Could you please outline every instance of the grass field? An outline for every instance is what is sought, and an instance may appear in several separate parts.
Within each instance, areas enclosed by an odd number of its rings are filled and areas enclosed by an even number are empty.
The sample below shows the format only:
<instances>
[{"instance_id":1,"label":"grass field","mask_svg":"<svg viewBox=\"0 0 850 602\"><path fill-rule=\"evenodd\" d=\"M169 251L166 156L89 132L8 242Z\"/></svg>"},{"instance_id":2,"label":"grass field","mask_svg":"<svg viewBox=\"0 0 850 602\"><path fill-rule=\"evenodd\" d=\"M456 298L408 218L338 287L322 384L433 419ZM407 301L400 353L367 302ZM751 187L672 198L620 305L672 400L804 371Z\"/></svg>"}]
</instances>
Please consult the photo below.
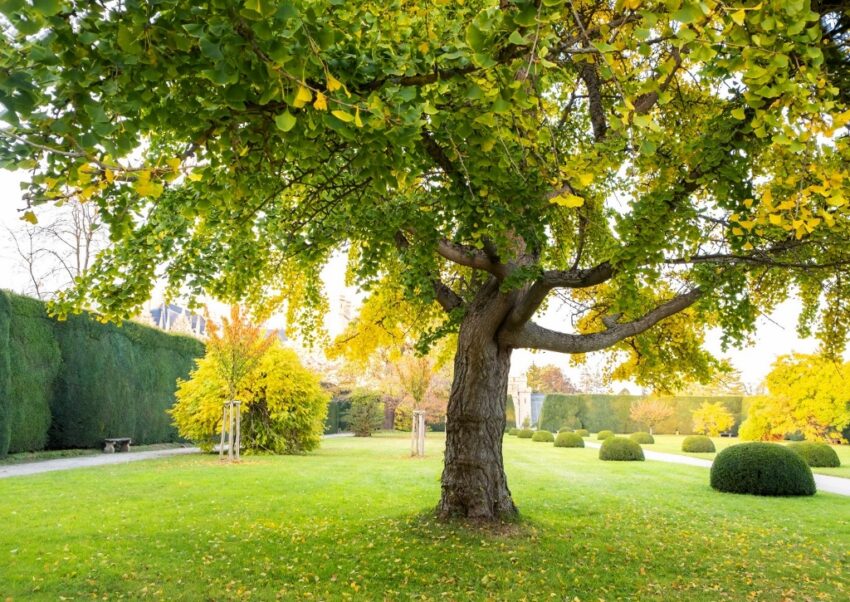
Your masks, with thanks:
<instances>
[{"instance_id":1,"label":"grass field","mask_svg":"<svg viewBox=\"0 0 850 602\"><path fill-rule=\"evenodd\" d=\"M190 456L0 480L0 600L118 599L205 600L706 600L850 600L850 499L821 493L811 498L777 499L716 493L709 488L706 469L650 462L628 463L600 462L594 449L564 449L507 436L505 443L506 466L513 493L524 520L497 530L438 523L428 514L438 500L442 440L430 433L426 460L408 459L408 438L388 434L370 439L340 438L325 441L319 453L297 457L254 457L238 465L222 465L212 456Z\"/></svg>"},{"instance_id":2,"label":"grass field","mask_svg":"<svg viewBox=\"0 0 850 602\"><path fill-rule=\"evenodd\" d=\"M681 452L681 446L684 435L654 435L655 443L643 446L648 450L684 455L712 460L717 454L700 454ZM836 468L812 468L814 473L850 478L850 445L833 445L841 462L841 466ZM712 439L718 452L727 447L742 442L737 438L717 437ZM594 440L592 437L587 440Z\"/></svg>"}]
</instances>

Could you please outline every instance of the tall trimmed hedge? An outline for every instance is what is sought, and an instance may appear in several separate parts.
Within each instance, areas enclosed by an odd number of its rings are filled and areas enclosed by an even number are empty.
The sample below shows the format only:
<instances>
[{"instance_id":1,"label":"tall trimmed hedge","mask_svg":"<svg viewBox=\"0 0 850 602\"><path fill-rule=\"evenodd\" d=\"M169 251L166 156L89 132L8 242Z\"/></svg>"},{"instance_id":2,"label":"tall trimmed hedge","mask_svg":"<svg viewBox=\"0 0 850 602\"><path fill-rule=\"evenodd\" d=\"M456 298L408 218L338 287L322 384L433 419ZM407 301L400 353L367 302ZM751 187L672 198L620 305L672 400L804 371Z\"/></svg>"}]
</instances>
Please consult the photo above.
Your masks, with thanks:
<instances>
[{"instance_id":1,"label":"tall trimmed hedge","mask_svg":"<svg viewBox=\"0 0 850 602\"><path fill-rule=\"evenodd\" d=\"M644 430L646 425L635 423L629 416L631 404L643 397L630 395L573 395L551 394L546 396L541 413L540 428L555 431L564 426L572 428L582 427L593 432L604 430L627 433ZM704 402L723 402L736 419L733 434L737 432L737 427L745 416L742 414L743 398L737 397L680 396L662 398L673 407L673 416L654 427L653 431L659 434L672 433L693 434L692 413Z\"/></svg>"},{"instance_id":2,"label":"tall trimmed hedge","mask_svg":"<svg viewBox=\"0 0 850 602\"><path fill-rule=\"evenodd\" d=\"M0 457L11 451L31 451L45 448L98 447L106 436L127 436L141 444L178 440L177 432L165 410L173 405L177 379L187 377L195 359L203 354L203 343L191 337L174 335L130 322L119 325L100 323L85 313L61 322L48 318L42 302L0 291Z\"/></svg>"},{"instance_id":3,"label":"tall trimmed hedge","mask_svg":"<svg viewBox=\"0 0 850 602\"><path fill-rule=\"evenodd\" d=\"M11 414L12 428L9 447L9 453L42 449L48 444L48 432L51 422L51 402L54 391L54 385L61 366L61 354L54 332L54 323L47 315L43 304L37 300L18 296L11 296L8 348L12 377L10 381L9 397L12 401Z\"/></svg>"},{"instance_id":4,"label":"tall trimmed hedge","mask_svg":"<svg viewBox=\"0 0 850 602\"><path fill-rule=\"evenodd\" d=\"M512 397L509 393L506 398L506 408L505 412L506 420L506 427L510 428L519 426L516 422L516 415L515 408Z\"/></svg>"}]
</instances>

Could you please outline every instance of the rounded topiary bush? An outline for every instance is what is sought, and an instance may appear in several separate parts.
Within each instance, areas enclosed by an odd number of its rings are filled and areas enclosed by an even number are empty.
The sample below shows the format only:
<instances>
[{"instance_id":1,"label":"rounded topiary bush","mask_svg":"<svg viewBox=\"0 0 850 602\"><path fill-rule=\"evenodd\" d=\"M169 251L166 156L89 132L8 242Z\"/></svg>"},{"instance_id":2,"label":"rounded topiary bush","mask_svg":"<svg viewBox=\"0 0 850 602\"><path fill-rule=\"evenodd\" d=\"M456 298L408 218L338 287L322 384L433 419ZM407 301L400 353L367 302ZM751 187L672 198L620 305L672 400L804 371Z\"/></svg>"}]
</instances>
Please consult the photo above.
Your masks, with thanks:
<instances>
[{"instance_id":1,"label":"rounded topiary bush","mask_svg":"<svg viewBox=\"0 0 850 602\"><path fill-rule=\"evenodd\" d=\"M715 459L711 467L710 480L711 487L720 491L735 493L743 493L767 496L793 496L812 495L817 491L811 470L801 457L783 445L760 442L751 442L732 446L720 452Z\"/></svg>"},{"instance_id":2,"label":"rounded topiary bush","mask_svg":"<svg viewBox=\"0 0 850 602\"><path fill-rule=\"evenodd\" d=\"M573 432L573 429L572 429L568 427L561 427L558 431L559 433L568 432Z\"/></svg>"},{"instance_id":3,"label":"rounded topiary bush","mask_svg":"<svg viewBox=\"0 0 850 602\"><path fill-rule=\"evenodd\" d=\"M517 436L520 431L520 429L516 428L511 428L508 430L508 434L512 436Z\"/></svg>"},{"instance_id":4,"label":"rounded topiary bush","mask_svg":"<svg viewBox=\"0 0 850 602\"><path fill-rule=\"evenodd\" d=\"M612 436L604 440L600 448L599 455L599 460L612 461L643 461L645 458L642 450L639 444L632 440L624 437L614 437Z\"/></svg>"},{"instance_id":5,"label":"rounded topiary bush","mask_svg":"<svg viewBox=\"0 0 850 602\"><path fill-rule=\"evenodd\" d=\"M809 442L795 442L787 445L786 447L801 457L809 467L840 467L840 460L836 452L832 447L825 443Z\"/></svg>"},{"instance_id":6,"label":"rounded topiary bush","mask_svg":"<svg viewBox=\"0 0 850 602\"><path fill-rule=\"evenodd\" d=\"M550 431L546 430L539 430L534 433L532 437L532 441L539 442L554 442L554 435Z\"/></svg>"},{"instance_id":7,"label":"rounded topiary bush","mask_svg":"<svg viewBox=\"0 0 850 602\"><path fill-rule=\"evenodd\" d=\"M534 431L530 429L520 429L516 437L526 439L531 439L534 433Z\"/></svg>"},{"instance_id":8,"label":"rounded topiary bush","mask_svg":"<svg viewBox=\"0 0 850 602\"><path fill-rule=\"evenodd\" d=\"M572 432L560 432L554 440L554 447L564 447L581 448L585 447L583 438L576 433Z\"/></svg>"},{"instance_id":9,"label":"rounded topiary bush","mask_svg":"<svg viewBox=\"0 0 850 602\"><path fill-rule=\"evenodd\" d=\"M708 436L702 435L691 435L684 438L681 449L685 452L696 453L714 453L716 450L714 443Z\"/></svg>"},{"instance_id":10,"label":"rounded topiary bush","mask_svg":"<svg viewBox=\"0 0 850 602\"><path fill-rule=\"evenodd\" d=\"M604 440L615 436L614 432L610 430L602 430L597 433L597 440Z\"/></svg>"},{"instance_id":11,"label":"rounded topiary bush","mask_svg":"<svg viewBox=\"0 0 850 602\"><path fill-rule=\"evenodd\" d=\"M574 432L578 435L582 437L588 437L590 434L588 430L584 429L576 429Z\"/></svg>"},{"instance_id":12,"label":"rounded topiary bush","mask_svg":"<svg viewBox=\"0 0 850 602\"><path fill-rule=\"evenodd\" d=\"M635 432L628 436L633 441L639 444L654 444L655 442L654 437L650 433L644 432Z\"/></svg>"}]
</instances>

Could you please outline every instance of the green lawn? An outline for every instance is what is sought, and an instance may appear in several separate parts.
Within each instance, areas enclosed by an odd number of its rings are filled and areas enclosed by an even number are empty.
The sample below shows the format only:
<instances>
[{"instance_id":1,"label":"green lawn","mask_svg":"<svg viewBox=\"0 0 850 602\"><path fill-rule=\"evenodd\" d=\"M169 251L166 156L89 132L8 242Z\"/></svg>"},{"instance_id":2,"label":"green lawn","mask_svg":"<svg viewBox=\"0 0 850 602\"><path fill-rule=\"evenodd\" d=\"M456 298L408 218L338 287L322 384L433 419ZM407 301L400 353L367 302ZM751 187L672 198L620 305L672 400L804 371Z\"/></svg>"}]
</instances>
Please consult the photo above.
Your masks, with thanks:
<instances>
[{"instance_id":1,"label":"green lawn","mask_svg":"<svg viewBox=\"0 0 850 602\"><path fill-rule=\"evenodd\" d=\"M428 434L428 459L409 459L407 436L330 439L318 453L305 456L248 458L240 465L222 465L212 456L190 456L0 480L0 600L116 599L209 600L340 600L722 600L850 600L850 499L821 493L812 498L776 499L716 493L709 488L706 469L658 463L604 463L593 449L558 449L549 444L506 437L505 453L511 488L524 516L522 523L495 531L440 524L427 515L439 499L440 435Z\"/></svg>"},{"instance_id":2,"label":"green lawn","mask_svg":"<svg viewBox=\"0 0 850 602\"><path fill-rule=\"evenodd\" d=\"M654 435L655 443L643 446L648 450L684 455L712 460L716 454L700 454L681 452L681 445L685 435ZM850 478L850 445L833 445L841 462L841 466L837 468L812 468L813 472L821 474ZM737 438L717 437L712 439L718 452L730 446L742 442Z\"/></svg>"}]
</instances>

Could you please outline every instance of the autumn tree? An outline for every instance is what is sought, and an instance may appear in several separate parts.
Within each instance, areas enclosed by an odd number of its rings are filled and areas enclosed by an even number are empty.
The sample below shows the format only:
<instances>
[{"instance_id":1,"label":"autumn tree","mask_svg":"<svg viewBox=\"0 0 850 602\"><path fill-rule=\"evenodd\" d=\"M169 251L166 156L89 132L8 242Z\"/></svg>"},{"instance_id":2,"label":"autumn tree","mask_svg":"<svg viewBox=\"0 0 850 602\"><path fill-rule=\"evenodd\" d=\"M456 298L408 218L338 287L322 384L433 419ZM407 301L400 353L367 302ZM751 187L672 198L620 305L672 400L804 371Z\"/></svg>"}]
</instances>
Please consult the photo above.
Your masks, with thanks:
<instances>
[{"instance_id":1,"label":"autumn tree","mask_svg":"<svg viewBox=\"0 0 850 602\"><path fill-rule=\"evenodd\" d=\"M332 253L347 252L350 279L369 289L381 283L403 292L404 304L439 316L435 325L423 321L423 345L451 332L457 339L439 514L490 519L516 514L501 461L506 390L512 350L523 348L578 354L609 349L624 361L620 372L647 386L708 377L713 364L701 345L706 324L723 328L727 344L742 341L754 328L755 318L798 289L804 301L802 331L818 333L830 355L842 350L850 320L844 303L850 292L848 229L848 16L843 2L745 2L734 7L714 0L468 0L462 3L229 0L205 3L168 0L113 3L70 0L62 2L6 2L0 50L1 165L28 170L27 210L77 193L97 204L114 244L56 308L61 313L87 303L114 317L130 317L150 297L154 280L163 274L172 290L244 301L266 309L283 305L304 336L314 334L326 304L318 274ZM583 313L554 331L535 322L537 311L556 295Z\"/></svg>"},{"instance_id":2,"label":"autumn tree","mask_svg":"<svg viewBox=\"0 0 850 602\"><path fill-rule=\"evenodd\" d=\"M712 437L716 437L729 430L734 426L735 421L733 416L724 403L718 402L711 403L707 402L703 402L692 414L693 428L695 433L704 434Z\"/></svg>"},{"instance_id":3,"label":"autumn tree","mask_svg":"<svg viewBox=\"0 0 850 602\"><path fill-rule=\"evenodd\" d=\"M559 393L569 394L576 393L577 389L559 367L553 364L547 364L542 366L532 365L527 372L527 380L529 387L538 392Z\"/></svg>"},{"instance_id":4,"label":"autumn tree","mask_svg":"<svg viewBox=\"0 0 850 602\"><path fill-rule=\"evenodd\" d=\"M238 399L242 425L239 440L242 448L249 453L265 453L288 454L309 451L318 447L324 427L324 420L327 412L328 396L321 388L318 376L303 366L294 351L284 348L274 335L265 335L260 327L253 325L238 307L233 306L228 319L223 317L219 325L214 319L207 322L208 334L206 353L186 380L178 382L175 404L170 413L182 437L195 441L203 448L212 449L214 436L228 426L222 424L222 405L229 400Z\"/></svg>"},{"instance_id":5,"label":"autumn tree","mask_svg":"<svg viewBox=\"0 0 850 602\"><path fill-rule=\"evenodd\" d=\"M740 434L743 439L767 440L781 438L785 435L800 432L807 440L822 441L841 441L842 433L850 424L850 363L834 362L818 356L796 354L778 358L765 380L768 394L754 398L749 407L746 420L741 425Z\"/></svg>"},{"instance_id":6,"label":"autumn tree","mask_svg":"<svg viewBox=\"0 0 850 602\"><path fill-rule=\"evenodd\" d=\"M673 415L673 409L670 404L658 398L650 398L641 399L632 403L630 407L630 418L634 421L641 424L646 424L651 435L655 426L669 417Z\"/></svg>"}]
</instances>

